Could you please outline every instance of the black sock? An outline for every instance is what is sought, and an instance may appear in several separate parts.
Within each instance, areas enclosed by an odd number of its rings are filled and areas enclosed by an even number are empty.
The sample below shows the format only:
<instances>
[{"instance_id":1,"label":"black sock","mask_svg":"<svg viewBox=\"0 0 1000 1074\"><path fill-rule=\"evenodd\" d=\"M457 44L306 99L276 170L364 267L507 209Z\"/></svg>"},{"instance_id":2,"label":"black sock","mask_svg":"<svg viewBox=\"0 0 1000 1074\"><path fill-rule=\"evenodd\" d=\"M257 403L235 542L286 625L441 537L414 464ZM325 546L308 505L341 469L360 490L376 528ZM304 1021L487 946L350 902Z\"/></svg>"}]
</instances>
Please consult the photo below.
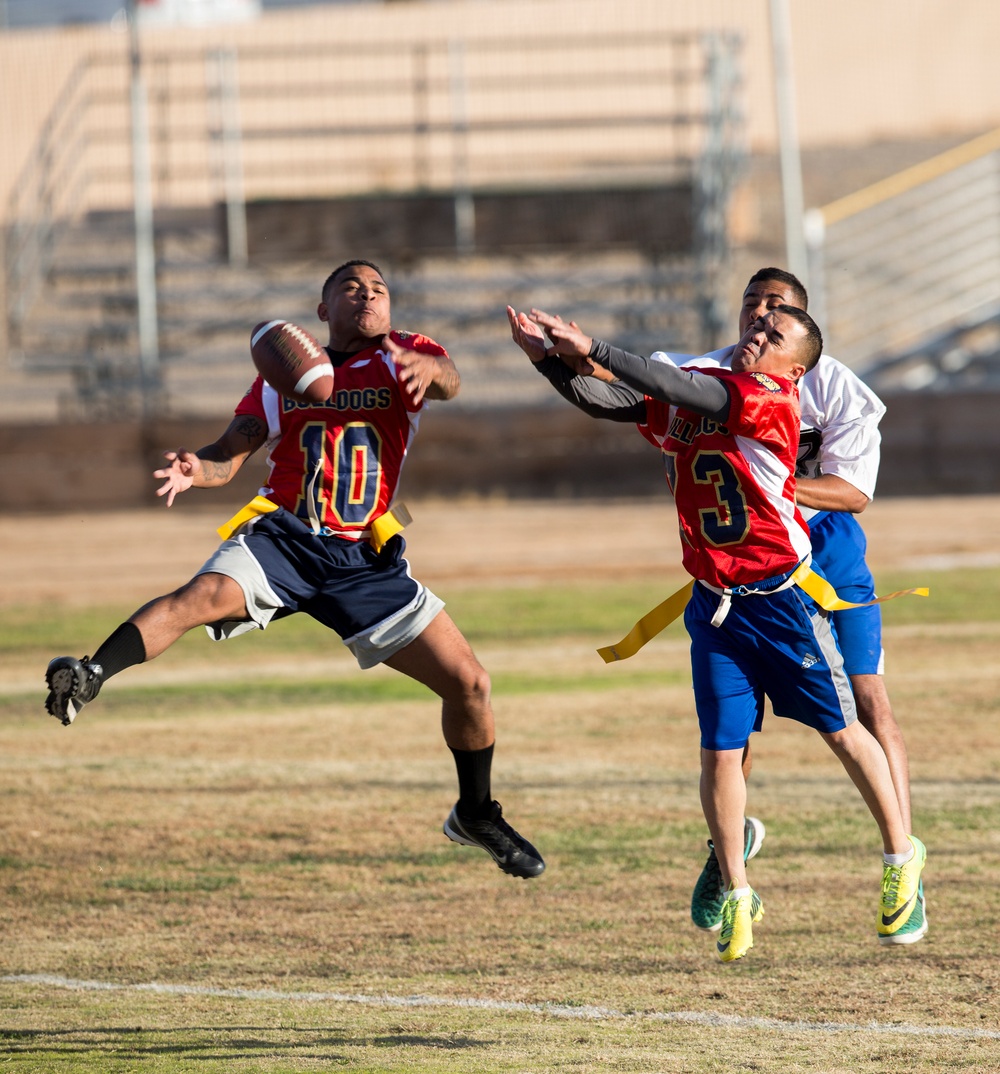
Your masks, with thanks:
<instances>
[{"instance_id":1,"label":"black sock","mask_svg":"<svg viewBox=\"0 0 1000 1074\"><path fill-rule=\"evenodd\" d=\"M451 748L456 763L459 785L459 798L457 809L459 815L468 819L479 819L488 815L492 802L490 777L494 745L478 750L468 751Z\"/></svg>"},{"instance_id":2,"label":"black sock","mask_svg":"<svg viewBox=\"0 0 1000 1074\"><path fill-rule=\"evenodd\" d=\"M139 629L132 622L124 622L101 644L90 661L102 666L104 680L132 666L144 662L146 658L145 646Z\"/></svg>"}]
</instances>

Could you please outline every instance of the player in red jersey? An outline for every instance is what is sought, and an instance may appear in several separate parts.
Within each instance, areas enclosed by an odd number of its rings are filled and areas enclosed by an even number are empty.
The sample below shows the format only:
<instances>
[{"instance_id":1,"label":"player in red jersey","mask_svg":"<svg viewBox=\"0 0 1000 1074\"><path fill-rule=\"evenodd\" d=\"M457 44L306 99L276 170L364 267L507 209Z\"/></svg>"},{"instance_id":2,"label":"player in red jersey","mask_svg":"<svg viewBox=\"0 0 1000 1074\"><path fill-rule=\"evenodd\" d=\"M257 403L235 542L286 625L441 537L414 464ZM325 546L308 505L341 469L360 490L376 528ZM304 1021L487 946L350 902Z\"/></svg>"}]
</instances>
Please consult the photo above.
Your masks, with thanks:
<instances>
[{"instance_id":1,"label":"player in red jersey","mask_svg":"<svg viewBox=\"0 0 1000 1074\"><path fill-rule=\"evenodd\" d=\"M716 951L724 962L740 959L753 945L753 924L763 916L763 903L748 882L743 850L747 790L741 760L751 733L761 728L765 695L776 713L816 728L844 765L877 823L883 840L884 868L876 929L879 937L899 930L913 911L925 855L921 842L906 835L885 754L875 738L861 725L828 616L795 586L794 572L810 556L809 532L795 504L795 471L800 419L796 382L821 356L822 336L807 312L783 304L757 318L734 349L732 371L686 370L628 353L586 336L575 324L534 310L530 318L507 307L513 339L564 397L592 416L637 423L644 435L661 449L679 517L684 565L696 580L684 613L691 638L692 674L701 735L701 800L727 890Z\"/></svg>"},{"instance_id":2,"label":"player in red jersey","mask_svg":"<svg viewBox=\"0 0 1000 1074\"><path fill-rule=\"evenodd\" d=\"M538 851L506 822L490 791L494 728L489 677L436 595L411 577L398 531L383 543L371 527L387 515L407 452L427 400L453 398L459 390L459 374L444 349L425 337L391 330L389 290L381 271L369 261L350 261L334 270L323 284L317 315L329 326L328 352L335 370L333 396L323 404L301 404L282 397L258 377L236 409L234 419L216 442L194 453L182 448L164 454L168 465L155 472L168 508L184 490L226 485L255 451L266 445L270 475L253 512L186 585L141 607L96 650L93 658L56 657L48 666L46 710L68 725L111 675L157 656L191 628L204 625L217 640L267 626L271 620L302 610L338 633L364 669L382 662L426 685L442 698L442 730L458 769L459 799L443 826L450 840L484 848L504 872L526 878L540 875L545 865Z\"/></svg>"},{"instance_id":3,"label":"player in red jersey","mask_svg":"<svg viewBox=\"0 0 1000 1074\"><path fill-rule=\"evenodd\" d=\"M691 576L720 587L749 584L798 564L810 551L808 530L795 505L793 476L798 445L798 398L793 382L755 370L742 377L725 377L730 409L724 425L720 420L689 412L655 398L646 399L646 422L639 431L663 452L668 468L668 481L677 501L684 567ZM719 370L704 370L706 375L724 378Z\"/></svg>"}]
</instances>

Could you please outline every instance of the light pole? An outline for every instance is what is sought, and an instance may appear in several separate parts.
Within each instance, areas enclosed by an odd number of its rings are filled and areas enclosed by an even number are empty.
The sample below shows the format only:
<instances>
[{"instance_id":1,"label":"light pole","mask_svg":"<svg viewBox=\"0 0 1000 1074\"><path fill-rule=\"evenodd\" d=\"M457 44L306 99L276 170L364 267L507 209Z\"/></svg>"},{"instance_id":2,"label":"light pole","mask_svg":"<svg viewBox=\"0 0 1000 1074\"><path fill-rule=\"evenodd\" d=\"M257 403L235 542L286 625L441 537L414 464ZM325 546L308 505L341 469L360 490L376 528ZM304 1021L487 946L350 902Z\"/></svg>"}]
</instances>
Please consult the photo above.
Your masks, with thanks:
<instances>
[{"instance_id":1,"label":"light pole","mask_svg":"<svg viewBox=\"0 0 1000 1074\"><path fill-rule=\"evenodd\" d=\"M792 69L791 34L788 0L770 0L770 20L775 87L786 245L787 268L808 286L808 265L804 229L804 204L800 152L796 119L794 78Z\"/></svg>"},{"instance_id":2,"label":"light pole","mask_svg":"<svg viewBox=\"0 0 1000 1074\"><path fill-rule=\"evenodd\" d=\"M149 416L154 396L160 387L155 251L148 121L136 16L136 0L128 0L127 8L130 48L130 90L137 303L140 380L143 417Z\"/></svg>"}]
</instances>

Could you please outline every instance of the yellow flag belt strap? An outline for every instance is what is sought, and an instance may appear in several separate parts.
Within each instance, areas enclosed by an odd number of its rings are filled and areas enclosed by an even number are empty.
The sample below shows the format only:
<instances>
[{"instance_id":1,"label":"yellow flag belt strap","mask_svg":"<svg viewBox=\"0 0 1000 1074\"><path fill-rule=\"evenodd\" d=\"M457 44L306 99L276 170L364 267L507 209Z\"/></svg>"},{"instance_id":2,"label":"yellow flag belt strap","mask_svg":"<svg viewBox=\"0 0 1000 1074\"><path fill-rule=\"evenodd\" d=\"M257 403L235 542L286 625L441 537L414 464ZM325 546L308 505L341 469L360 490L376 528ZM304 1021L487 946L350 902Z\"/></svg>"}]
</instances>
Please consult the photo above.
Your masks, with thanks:
<instances>
[{"instance_id":1,"label":"yellow flag belt strap","mask_svg":"<svg viewBox=\"0 0 1000 1074\"><path fill-rule=\"evenodd\" d=\"M258 495L247 504L222 526L218 527L217 532L221 539L228 540L239 528L252 519L261 515L272 512L278 509L278 505L262 496Z\"/></svg>"},{"instance_id":2,"label":"yellow flag belt strap","mask_svg":"<svg viewBox=\"0 0 1000 1074\"><path fill-rule=\"evenodd\" d=\"M650 640L681 615L692 593L695 582L691 581L641 618L624 638L616 644L599 648L597 652L606 663L627 659L635 654ZM869 606L907 595L929 596L929 589L923 586L899 591L860 604L842 600L830 584L811 569L807 560L790 575L790 581L797 585L819 605L829 612Z\"/></svg>"},{"instance_id":3,"label":"yellow flag belt strap","mask_svg":"<svg viewBox=\"0 0 1000 1074\"><path fill-rule=\"evenodd\" d=\"M391 538L412 522L412 518L404 503L397 503L370 525L370 541L376 552L380 550ZM278 505L259 494L216 531L221 538L226 541L244 524L254 518L278 510Z\"/></svg>"},{"instance_id":4,"label":"yellow flag belt strap","mask_svg":"<svg viewBox=\"0 0 1000 1074\"><path fill-rule=\"evenodd\" d=\"M395 535L412 522L412 518L404 503L397 503L371 524L371 534L370 541L376 552L380 551L384 544Z\"/></svg>"}]
</instances>

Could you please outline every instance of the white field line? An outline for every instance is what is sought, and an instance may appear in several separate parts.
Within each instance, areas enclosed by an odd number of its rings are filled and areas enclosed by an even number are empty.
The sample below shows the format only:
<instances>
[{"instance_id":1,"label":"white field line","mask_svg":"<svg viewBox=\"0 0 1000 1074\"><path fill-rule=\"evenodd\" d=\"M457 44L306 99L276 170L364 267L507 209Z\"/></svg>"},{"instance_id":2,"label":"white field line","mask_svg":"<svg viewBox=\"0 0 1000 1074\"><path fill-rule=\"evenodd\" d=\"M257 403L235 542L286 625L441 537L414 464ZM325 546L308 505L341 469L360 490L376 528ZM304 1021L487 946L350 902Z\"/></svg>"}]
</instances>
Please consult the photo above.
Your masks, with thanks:
<instances>
[{"instance_id":1,"label":"white field line","mask_svg":"<svg viewBox=\"0 0 1000 1074\"><path fill-rule=\"evenodd\" d=\"M534 1013L570 1019L601 1021L615 1020L680 1023L712 1027L731 1027L789 1032L844 1033L874 1032L888 1035L1000 1040L1000 1031L946 1026L919 1026L871 1022L860 1024L807 1021L785 1021L771 1018L747 1017L690 1011L660 1012L628 1012L590 1005L570 1006L548 1003L532 1003L453 997L372 995L331 992L285 992L268 989L242 989L158 983L123 984L107 982L78 980L47 974L0 975L0 983L36 985L80 991L143 992L165 995L202 996L251 1000L354 1004L391 1008L435 1008Z\"/></svg>"}]
</instances>

